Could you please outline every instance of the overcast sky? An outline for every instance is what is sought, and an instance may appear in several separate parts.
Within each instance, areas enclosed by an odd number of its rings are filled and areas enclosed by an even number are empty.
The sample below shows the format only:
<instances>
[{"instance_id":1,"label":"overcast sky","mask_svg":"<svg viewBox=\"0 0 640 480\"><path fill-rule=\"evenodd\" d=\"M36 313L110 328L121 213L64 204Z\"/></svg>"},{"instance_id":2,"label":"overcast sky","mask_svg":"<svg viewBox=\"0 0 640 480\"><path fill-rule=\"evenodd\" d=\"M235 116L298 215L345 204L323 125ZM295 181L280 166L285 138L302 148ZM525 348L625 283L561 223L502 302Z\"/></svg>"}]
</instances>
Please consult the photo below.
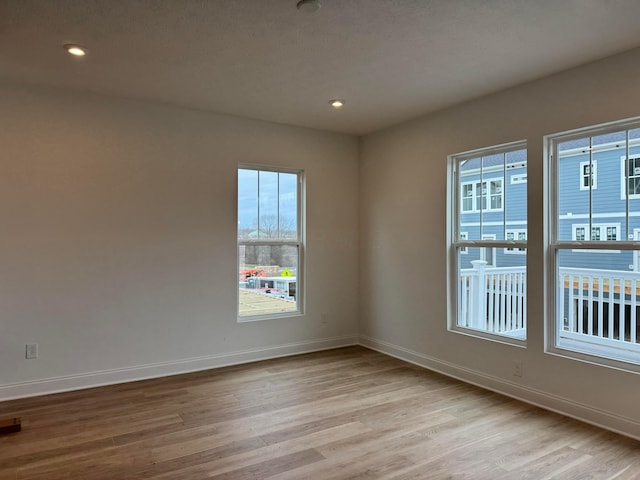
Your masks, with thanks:
<instances>
[{"instance_id":1,"label":"overcast sky","mask_svg":"<svg viewBox=\"0 0 640 480\"><path fill-rule=\"evenodd\" d=\"M261 219L268 217L272 219L278 218L279 213L281 223L283 221L295 228L296 214L297 174L276 172L238 169L238 214L239 228L256 228L258 223L258 211Z\"/></svg>"}]
</instances>

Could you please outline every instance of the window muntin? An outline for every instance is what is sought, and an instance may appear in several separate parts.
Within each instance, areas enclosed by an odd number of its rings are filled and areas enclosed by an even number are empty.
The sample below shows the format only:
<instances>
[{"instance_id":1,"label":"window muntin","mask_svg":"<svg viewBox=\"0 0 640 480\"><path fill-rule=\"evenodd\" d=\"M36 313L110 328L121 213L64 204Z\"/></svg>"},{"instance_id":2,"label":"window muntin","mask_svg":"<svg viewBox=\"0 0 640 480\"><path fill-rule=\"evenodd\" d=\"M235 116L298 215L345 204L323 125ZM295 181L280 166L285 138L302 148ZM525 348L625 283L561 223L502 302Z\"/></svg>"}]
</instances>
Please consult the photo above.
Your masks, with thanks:
<instances>
[{"instance_id":1,"label":"window muntin","mask_svg":"<svg viewBox=\"0 0 640 480\"><path fill-rule=\"evenodd\" d=\"M250 320L302 313L301 291L303 246L301 196L302 172L298 171L265 167L240 166L238 172L238 320Z\"/></svg>"},{"instance_id":2,"label":"window muntin","mask_svg":"<svg viewBox=\"0 0 640 480\"><path fill-rule=\"evenodd\" d=\"M549 254L553 274L548 277L548 291L553 300L548 316L549 350L607 365L629 368L631 363L640 365L640 274L637 270L640 245L636 240L640 227L640 218L636 213L640 208L640 168L640 124L637 120L596 127L547 137L549 157L550 184L555 186L549 192L550 217ZM575 180L570 182L566 172L577 167L581 169L580 189L575 187ZM598 178L596 168L581 170L585 165L600 166ZM589 181L588 172L594 176Z\"/></svg>"},{"instance_id":3,"label":"window muntin","mask_svg":"<svg viewBox=\"0 0 640 480\"><path fill-rule=\"evenodd\" d=\"M522 141L514 144L481 150L464 154L450 156L452 179L449 198L453 203L454 219L452 223L451 268L453 283L450 287L449 298L452 306L450 328L455 331L462 331L485 338L498 338L502 341L519 343L526 338L526 225L527 219L526 146ZM520 255L506 255L516 252Z\"/></svg>"}]
</instances>

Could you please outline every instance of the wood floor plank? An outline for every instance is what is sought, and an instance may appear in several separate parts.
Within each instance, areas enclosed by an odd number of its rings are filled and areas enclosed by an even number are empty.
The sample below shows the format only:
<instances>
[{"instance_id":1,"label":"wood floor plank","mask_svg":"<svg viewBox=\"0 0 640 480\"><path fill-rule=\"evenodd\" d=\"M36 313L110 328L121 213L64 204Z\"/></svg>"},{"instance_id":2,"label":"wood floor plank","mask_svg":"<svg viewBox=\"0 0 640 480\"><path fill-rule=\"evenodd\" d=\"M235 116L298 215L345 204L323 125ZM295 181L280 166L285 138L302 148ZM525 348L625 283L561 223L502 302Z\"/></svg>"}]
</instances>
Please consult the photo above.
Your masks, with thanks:
<instances>
[{"instance_id":1,"label":"wood floor plank","mask_svg":"<svg viewBox=\"0 0 640 480\"><path fill-rule=\"evenodd\" d=\"M351 347L189 374L0 403L0 415L23 417L23 432L0 436L0 480L80 479L85 480L189 480L202 478L292 480L385 479L390 480L471 478L475 480L564 479L640 480L640 442L638 442L440 375L361 347Z\"/></svg>"}]
</instances>

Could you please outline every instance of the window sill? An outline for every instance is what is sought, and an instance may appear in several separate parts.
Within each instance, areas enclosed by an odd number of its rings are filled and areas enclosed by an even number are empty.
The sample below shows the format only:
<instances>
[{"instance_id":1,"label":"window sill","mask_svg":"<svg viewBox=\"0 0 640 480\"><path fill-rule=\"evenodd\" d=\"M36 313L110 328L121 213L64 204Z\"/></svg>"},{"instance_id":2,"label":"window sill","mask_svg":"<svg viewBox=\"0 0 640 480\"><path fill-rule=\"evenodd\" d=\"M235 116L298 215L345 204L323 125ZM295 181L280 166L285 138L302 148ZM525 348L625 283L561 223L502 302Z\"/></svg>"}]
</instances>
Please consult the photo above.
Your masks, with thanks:
<instances>
[{"instance_id":1,"label":"window sill","mask_svg":"<svg viewBox=\"0 0 640 480\"><path fill-rule=\"evenodd\" d=\"M555 347L551 347L547 348L546 353L577 360L604 367L635 373L640 373L640 345L626 342L619 342L602 339L595 340L594 338L587 335L563 332ZM613 345L615 343L620 345Z\"/></svg>"},{"instance_id":2,"label":"window sill","mask_svg":"<svg viewBox=\"0 0 640 480\"><path fill-rule=\"evenodd\" d=\"M287 319L298 318L302 318L306 315L302 312L297 311L295 312L284 312L269 314L258 315L244 316L237 316L237 323L247 323L268 320Z\"/></svg>"},{"instance_id":3,"label":"window sill","mask_svg":"<svg viewBox=\"0 0 640 480\"><path fill-rule=\"evenodd\" d=\"M504 344L510 345L522 348L526 348L527 345L526 340L526 331L518 332L513 335L495 334L481 330L471 329L473 328L454 326L456 327L449 328L449 331L455 333Z\"/></svg>"}]
</instances>

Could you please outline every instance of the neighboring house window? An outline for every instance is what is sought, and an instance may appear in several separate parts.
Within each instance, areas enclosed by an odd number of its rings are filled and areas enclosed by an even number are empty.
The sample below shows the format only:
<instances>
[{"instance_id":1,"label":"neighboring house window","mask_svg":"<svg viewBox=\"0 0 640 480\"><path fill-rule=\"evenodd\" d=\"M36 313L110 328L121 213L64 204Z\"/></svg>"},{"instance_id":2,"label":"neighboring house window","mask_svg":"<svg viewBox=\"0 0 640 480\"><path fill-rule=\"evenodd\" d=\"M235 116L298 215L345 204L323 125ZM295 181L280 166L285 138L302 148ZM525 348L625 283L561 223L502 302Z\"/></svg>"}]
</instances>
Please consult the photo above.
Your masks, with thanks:
<instances>
[{"instance_id":1,"label":"neighboring house window","mask_svg":"<svg viewBox=\"0 0 640 480\"><path fill-rule=\"evenodd\" d=\"M302 291L304 247L303 240L304 213L302 207L303 176L301 171L266 167L240 166L238 171L238 317L240 321L262 319L302 313Z\"/></svg>"},{"instance_id":2,"label":"neighboring house window","mask_svg":"<svg viewBox=\"0 0 640 480\"><path fill-rule=\"evenodd\" d=\"M619 240L620 224L607 224L599 223L597 224L592 224L590 230L588 224L578 224L572 226L572 239L576 241L583 241L587 240L596 241L612 241ZM587 236L587 232L590 232L590 236ZM578 252L582 250L574 250ZM604 252L608 252L605 249Z\"/></svg>"},{"instance_id":3,"label":"neighboring house window","mask_svg":"<svg viewBox=\"0 0 640 480\"><path fill-rule=\"evenodd\" d=\"M547 290L551 299L547 319L547 351L610 366L640 371L640 277L633 271L640 253L640 245L633 239L640 226L640 217L636 216L640 194L640 121L624 121L545 137L549 154L547 183L556 187L549 189L550 212L546 220L549 233L548 251L550 265ZM589 195L589 201L576 193L575 183L568 181L567 172L575 168L576 156L580 156L581 180L580 189L594 187L597 181L595 166L599 161L602 171L600 194ZM621 180L622 202L618 197L606 192L617 190L617 159L621 159ZM584 170L589 165L594 167L590 170Z\"/></svg>"},{"instance_id":4,"label":"neighboring house window","mask_svg":"<svg viewBox=\"0 0 640 480\"><path fill-rule=\"evenodd\" d=\"M465 213L469 212L490 211L502 210L503 200L503 178L492 179L469 183L462 184L460 189L461 193L461 211Z\"/></svg>"},{"instance_id":5,"label":"neighboring house window","mask_svg":"<svg viewBox=\"0 0 640 480\"><path fill-rule=\"evenodd\" d=\"M460 232L459 236L460 240L468 240L468 233L466 232ZM463 254L467 254L468 252L466 247L461 247L460 249L460 253Z\"/></svg>"},{"instance_id":6,"label":"neighboring house window","mask_svg":"<svg viewBox=\"0 0 640 480\"><path fill-rule=\"evenodd\" d=\"M526 228L515 230L507 228L507 216L518 215L521 223L526 224L527 199L526 182L513 186L505 180L510 172L517 168L517 174L526 179L526 143L517 143L449 156L451 179L448 198L451 203L450 237L449 264L451 283L447 292L453 315L449 320L449 329L485 338L521 344L526 335ZM497 252L507 251L522 254L510 258L507 267L497 267Z\"/></svg>"},{"instance_id":7,"label":"neighboring house window","mask_svg":"<svg viewBox=\"0 0 640 480\"><path fill-rule=\"evenodd\" d=\"M527 229L519 229L517 230L506 230L506 240L509 241L519 240L520 241L527 241ZM526 248L521 247L517 248L513 247L509 247L504 249L504 254L526 254Z\"/></svg>"},{"instance_id":8,"label":"neighboring house window","mask_svg":"<svg viewBox=\"0 0 640 480\"><path fill-rule=\"evenodd\" d=\"M640 198L640 156L630 156L628 162L626 160L626 155L621 157L621 197L622 199L626 198L627 190L624 185L627 185L629 198Z\"/></svg>"},{"instance_id":9,"label":"neighboring house window","mask_svg":"<svg viewBox=\"0 0 640 480\"><path fill-rule=\"evenodd\" d=\"M510 184L514 184L527 183L527 174L517 174L519 175L515 175L511 176Z\"/></svg>"},{"instance_id":10,"label":"neighboring house window","mask_svg":"<svg viewBox=\"0 0 640 480\"><path fill-rule=\"evenodd\" d=\"M588 162L590 161L585 161L580 163L580 190L597 189L597 161Z\"/></svg>"}]
</instances>

